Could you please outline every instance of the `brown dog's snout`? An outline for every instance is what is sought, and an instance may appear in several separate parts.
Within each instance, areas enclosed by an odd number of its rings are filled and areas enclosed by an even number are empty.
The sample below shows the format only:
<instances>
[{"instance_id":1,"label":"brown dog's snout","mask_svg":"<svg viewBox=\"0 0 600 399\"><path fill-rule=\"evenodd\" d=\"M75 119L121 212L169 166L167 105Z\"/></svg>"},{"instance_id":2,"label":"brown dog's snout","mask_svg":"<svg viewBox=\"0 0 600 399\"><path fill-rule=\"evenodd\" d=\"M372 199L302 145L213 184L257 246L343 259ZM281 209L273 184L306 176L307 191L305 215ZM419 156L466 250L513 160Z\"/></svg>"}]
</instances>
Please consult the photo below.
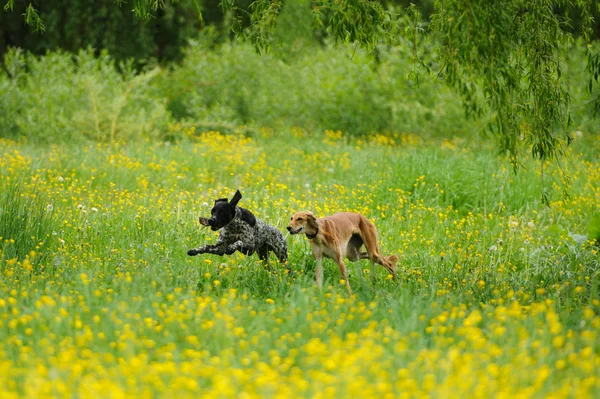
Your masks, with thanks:
<instances>
[{"instance_id":1,"label":"brown dog's snout","mask_svg":"<svg viewBox=\"0 0 600 399\"><path fill-rule=\"evenodd\" d=\"M287 230L291 232L292 228L291 226L287 226Z\"/></svg>"}]
</instances>

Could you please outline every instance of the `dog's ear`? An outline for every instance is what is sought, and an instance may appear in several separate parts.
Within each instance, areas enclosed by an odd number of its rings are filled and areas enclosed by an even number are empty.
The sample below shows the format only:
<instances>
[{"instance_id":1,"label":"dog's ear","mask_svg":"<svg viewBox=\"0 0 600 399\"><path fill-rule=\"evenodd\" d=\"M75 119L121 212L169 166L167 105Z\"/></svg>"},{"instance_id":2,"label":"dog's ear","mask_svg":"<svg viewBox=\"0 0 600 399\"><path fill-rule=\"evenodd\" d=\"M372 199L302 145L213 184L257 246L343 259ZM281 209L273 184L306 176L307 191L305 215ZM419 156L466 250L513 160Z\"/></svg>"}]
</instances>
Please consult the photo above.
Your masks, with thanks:
<instances>
[{"instance_id":1,"label":"dog's ear","mask_svg":"<svg viewBox=\"0 0 600 399\"><path fill-rule=\"evenodd\" d=\"M216 204L220 202L228 202L228 199L226 198L219 198L221 199L216 199L215 201L215 205Z\"/></svg>"},{"instance_id":2,"label":"dog's ear","mask_svg":"<svg viewBox=\"0 0 600 399\"><path fill-rule=\"evenodd\" d=\"M311 212L306 212L307 224L307 226L312 227L310 228L317 229L318 227L317 220L313 213Z\"/></svg>"},{"instance_id":3,"label":"dog's ear","mask_svg":"<svg viewBox=\"0 0 600 399\"><path fill-rule=\"evenodd\" d=\"M256 218L253 214L253 213L246 209L240 207L241 215L241 219L252 227L256 226Z\"/></svg>"},{"instance_id":4,"label":"dog's ear","mask_svg":"<svg viewBox=\"0 0 600 399\"><path fill-rule=\"evenodd\" d=\"M238 202L242 199L242 196L239 190L237 190L230 202L230 204L236 206Z\"/></svg>"}]
</instances>

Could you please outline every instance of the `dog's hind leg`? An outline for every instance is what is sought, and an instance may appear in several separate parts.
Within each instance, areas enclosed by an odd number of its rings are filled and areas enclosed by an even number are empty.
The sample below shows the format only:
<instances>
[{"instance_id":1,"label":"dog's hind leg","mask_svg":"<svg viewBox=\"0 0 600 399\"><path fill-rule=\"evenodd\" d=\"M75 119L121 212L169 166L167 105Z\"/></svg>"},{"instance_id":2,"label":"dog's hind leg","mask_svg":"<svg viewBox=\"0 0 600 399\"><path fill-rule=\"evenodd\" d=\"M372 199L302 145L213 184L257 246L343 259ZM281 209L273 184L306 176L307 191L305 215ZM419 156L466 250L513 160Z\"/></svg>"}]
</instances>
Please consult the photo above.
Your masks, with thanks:
<instances>
[{"instance_id":1,"label":"dog's hind leg","mask_svg":"<svg viewBox=\"0 0 600 399\"><path fill-rule=\"evenodd\" d=\"M395 281L396 279L396 267L397 257L395 254L388 257L383 257L380 252L377 241L377 231L374 225L365 218L361 224L361 231L365 246L369 255L369 259L373 262L381 265L388 270L388 271L392 276Z\"/></svg>"},{"instance_id":2,"label":"dog's hind leg","mask_svg":"<svg viewBox=\"0 0 600 399\"><path fill-rule=\"evenodd\" d=\"M367 252L361 252L360 249L364 243L360 235L361 234L353 234L348 243L346 249L346 256L351 262L355 262L364 259L370 258Z\"/></svg>"},{"instance_id":3,"label":"dog's hind leg","mask_svg":"<svg viewBox=\"0 0 600 399\"><path fill-rule=\"evenodd\" d=\"M282 239L283 240L276 241L273 245L269 245L269 250L273 252L277 257L280 263L285 266L289 275L293 274L293 271L290 266L288 262L288 258L287 245L286 241Z\"/></svg>"},{"instance_id":4,"label":"dog's hind leg","mask_svg":"<svg viewBox=\"0 0 600 399\"><path fill-rule=\"evenodd\" d=\"M257 250L257 251L259 258L262 262L267 268L268 269L270 269L269 262L269 249L267 245L264 245Z\"/></svg>"}]
</instances>

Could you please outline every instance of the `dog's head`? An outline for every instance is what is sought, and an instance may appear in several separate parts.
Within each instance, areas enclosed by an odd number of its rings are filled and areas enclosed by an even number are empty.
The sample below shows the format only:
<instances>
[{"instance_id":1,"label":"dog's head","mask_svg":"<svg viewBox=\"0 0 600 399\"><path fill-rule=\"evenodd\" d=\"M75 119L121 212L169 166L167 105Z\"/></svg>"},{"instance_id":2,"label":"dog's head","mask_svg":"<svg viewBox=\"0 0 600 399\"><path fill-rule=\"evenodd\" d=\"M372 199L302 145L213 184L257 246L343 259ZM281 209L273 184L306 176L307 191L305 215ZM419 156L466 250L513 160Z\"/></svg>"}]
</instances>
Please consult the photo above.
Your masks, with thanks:
<instances>
[{"instance_id":1,"label":"dog's head","mask_svg":"<svg viewBox=\"0 0 600 399\"><path fill-rule=\"evenodd\" d=\"M211 211L211 217L207 219L202 217L199 220L202 225L209 226L213 231L217 231L231 222L236 217L236 207L242 196L239 190L237 190L230 202L227 198L216 199L214 205Z\"/></svg>"},{"instance_id":2,"label":"dog's head","mask_svg":"<svg viewBox=\"0 0 600 399\"><path fill-rule=\"evenodd\" d=\"M313 213L305 211L300 212L296 212L291 218L289 225L287 226L287 230L292 234L299 234L303 233L308 234L312 234L316 233L318 228L317 221Z\"/></svg>"}]
</instances>

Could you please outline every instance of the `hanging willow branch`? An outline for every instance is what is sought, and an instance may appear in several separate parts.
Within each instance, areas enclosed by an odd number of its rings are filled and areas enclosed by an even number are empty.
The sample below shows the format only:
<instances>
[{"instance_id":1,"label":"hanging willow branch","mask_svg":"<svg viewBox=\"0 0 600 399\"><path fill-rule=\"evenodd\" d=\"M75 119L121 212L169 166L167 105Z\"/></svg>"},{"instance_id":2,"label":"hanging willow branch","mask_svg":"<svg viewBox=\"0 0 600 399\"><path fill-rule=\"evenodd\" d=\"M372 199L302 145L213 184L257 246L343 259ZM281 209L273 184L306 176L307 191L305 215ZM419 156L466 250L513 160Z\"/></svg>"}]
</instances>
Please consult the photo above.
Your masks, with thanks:
<instances>
[{"instance_id":1,"label":"hanging willow branch","mask_svg":"<svg viewBox=\"0 0 600 399\"><path fill-rule=\"evenodd\" d=\"M579 8L583 15L585 35L591 24L591 3L579 1L527 0L499 0L492 2L485 0L460 1L456 0L437 0L435 4L437 12L432 21L434 28L441 33L444 43L442 57L444 61L444 75L446 80L463 98L467 114L479 116L485 111L493 114L489 128L499 139L502 150L508 153L514 166L518 167L519 151L524 145L529 147L534 158L544 161L556 158L571 140L567 128L570 123L569 105L570 96L562 76L562 67L559 55L560 46L572 38L569 21L561 18L554 11L556 6Z\"/></svg>"}]
</instances>

